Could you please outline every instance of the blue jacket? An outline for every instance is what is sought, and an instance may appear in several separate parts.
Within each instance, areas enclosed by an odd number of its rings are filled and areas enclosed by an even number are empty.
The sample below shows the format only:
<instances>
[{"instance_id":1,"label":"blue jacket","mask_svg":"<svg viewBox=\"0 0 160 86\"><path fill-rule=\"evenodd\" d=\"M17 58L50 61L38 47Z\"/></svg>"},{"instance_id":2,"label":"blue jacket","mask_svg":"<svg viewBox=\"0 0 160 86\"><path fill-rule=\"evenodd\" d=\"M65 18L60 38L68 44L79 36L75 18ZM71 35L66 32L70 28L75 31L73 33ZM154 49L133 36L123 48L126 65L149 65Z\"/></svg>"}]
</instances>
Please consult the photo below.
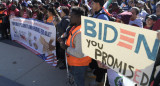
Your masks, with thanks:
<instances>
[{"instance_id":1,"label":"blue jacket","mask_svg":"<svg viewBox=\"0 0 160 86\"><path fill-rule=\"evenodd\" d=\"M93 18L103 19L103 20L108 20L109 21L109 19L107 15L104 14L100 14L100 13L104 13L105 11L103 9L101 10L97 13L95 12L95 14L93 15ZM100 14L100 15L99 14ZM99 15L99 16L98 15Z\"/></svg>"}]
</instances>

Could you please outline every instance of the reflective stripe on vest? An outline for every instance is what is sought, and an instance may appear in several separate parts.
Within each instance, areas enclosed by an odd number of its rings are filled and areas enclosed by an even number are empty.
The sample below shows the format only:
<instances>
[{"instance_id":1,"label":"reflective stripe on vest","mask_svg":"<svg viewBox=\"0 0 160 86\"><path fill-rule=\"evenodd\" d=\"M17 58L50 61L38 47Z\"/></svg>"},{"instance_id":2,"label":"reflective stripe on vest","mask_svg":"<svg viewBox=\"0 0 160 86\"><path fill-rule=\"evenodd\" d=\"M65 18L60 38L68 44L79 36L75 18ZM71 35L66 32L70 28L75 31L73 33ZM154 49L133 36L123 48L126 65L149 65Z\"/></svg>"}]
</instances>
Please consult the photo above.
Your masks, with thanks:
<instances>
[{"instance_id":1,"label":"reflective stripe on vest","mask_svg":"<svg viewBox=\"0 0 160 86\"><path fill-rule=\"evenodd\" d=\"M4 14L4 12L5 10L1 11L0 10L0 14Z\"/></svg>"},{"instance_id":2,"label":"reflective stripe on vest","mask_svg":"<svg viewBox=\"0 0 160 86\"><path fill-rule=\"evenodd\" d=\"M87 56L86 57L78 58L67 53L66 54L69 67L70 66L88 66L91 61L91 58ZM66 45L71 47L74 48L75 48L74 44L73 43L74 38L77 34L81 32L80 30L81 26L76 26L78 27L74 27L74 28L70 30L70 34L66 42Z\"/></svg>"},{"instance_id":3,"label":"reflective stripe on vest","mask_svg":"<svg viewBox=\"0 0 160 86\"><path fill-rule=\"evenodd\" d=\"M52 23L54 17L52 16L51 16L47 19L47 23Z\"/></svg>"},{"instance_id":4,"label":"reflective stripe on vest","mask_svg":"<svg viewBox=\"0 0 160 86\"><path fill-rule=\"evenodd\" d=\"M70 45L71 47L75 47L72 45L72 41L75 35L78 34L79 30L80 32L80 29L78 30L71 36Z\"/></svg>"},{"instance_id":5,"label":"reflective stripe on vest","mask_svg":"<svg viewBox=\"0 0 160 86\"><path fill-rule=\"evenodd\" d=\"M0 10L0 14L4 14L5 10L1 11ZM2 19L0 19L0 23L2 23Z\"/></svg>"}]
</instances>

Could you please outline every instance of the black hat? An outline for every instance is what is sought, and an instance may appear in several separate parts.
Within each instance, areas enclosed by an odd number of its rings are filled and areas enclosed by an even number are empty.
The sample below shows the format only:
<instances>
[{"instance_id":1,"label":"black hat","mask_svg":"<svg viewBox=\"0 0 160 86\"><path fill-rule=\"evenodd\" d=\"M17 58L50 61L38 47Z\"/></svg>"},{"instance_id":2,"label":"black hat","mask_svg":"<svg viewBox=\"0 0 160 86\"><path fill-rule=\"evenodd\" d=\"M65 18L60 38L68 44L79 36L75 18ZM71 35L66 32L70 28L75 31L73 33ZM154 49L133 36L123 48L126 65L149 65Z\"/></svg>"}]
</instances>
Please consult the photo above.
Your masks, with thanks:
<instances>
[{"instance_id":1,"label":"black hat","mask_svg":"<svg viewBox=\"0 0 160 86\"><path fill-rule=\"evenodd\" d=\"M33 7L38 9L38 4L33 4Z\"/></svg>"},{"instance_id":2,"label":"black hat","mask_svg":"<svg viewBox=\"0 0 160 86\"><path fill-rule=\"evenodd\" d=\"M11 9L13 12L16 8L16 5L14 4L11 5Z\"/></svg>"},{"instance_id":3,"label":"black hat","mask_svg":"<svg viewBox=\"0 0 160 86\"><path fill-rule=\"evenodd\" d=\"M23 7L27 7L27 3L25 2L24 2L20 5Z\"/></svg>"},{"instance_id":4,"label":"black hat","mask_svg":"<svg viewBox=\"0 0 160 86\"><path fill-rule=\"evenodd\" d=\"M153 20L153 21L157 21L157 16L154 14L150 15L146 18L149 18Z\"/></svg>"},{"instance_id":5,"label":"black hat","mask_svg":"<svg viewBox=\"0 0 160 86\"><path fill-rule=\"evenodd\" d=\"M101 4L99 5L103 7L104 4L104 0L92 0L95 2Z\"/></svg>"},{"instance_id":6,"label":"black hat","mask_svg":"<svg viewBox=\"0 0 160 86\"><path fill-rule=\"evenodd\" d=\"M112 6L118 6L118 2L114 2L110 4L112 4Z\"/></svg>"},{"instance_id":7,"label":"black hat","mask_svg":"<svg viewBox=\"0 0 160 86\"><path fill-rule=\"evenodd\" d=\"M59 2L55 2L54 5L54 7L58 8L60 5L60 3Z\"/></svg>"},{"instance_id":8,"label":"black hat","mask_svg":"<svg viewBox=\"0 0 160 86\"><path fill-rule=\"evenodd\" d=\"M47 5L43 5L43 9L44 7L47 11L49 6Z\"/></svg>"},{"instance_id":9,"label":"black hat","mask_svg":"<svg viewBox=\"0 0 160 86\"><path fill-rule=\"evenodd\" d=\"M50 3L48 4L52 7L54 7L54 3Z\"/></svg>"}]
</instances>

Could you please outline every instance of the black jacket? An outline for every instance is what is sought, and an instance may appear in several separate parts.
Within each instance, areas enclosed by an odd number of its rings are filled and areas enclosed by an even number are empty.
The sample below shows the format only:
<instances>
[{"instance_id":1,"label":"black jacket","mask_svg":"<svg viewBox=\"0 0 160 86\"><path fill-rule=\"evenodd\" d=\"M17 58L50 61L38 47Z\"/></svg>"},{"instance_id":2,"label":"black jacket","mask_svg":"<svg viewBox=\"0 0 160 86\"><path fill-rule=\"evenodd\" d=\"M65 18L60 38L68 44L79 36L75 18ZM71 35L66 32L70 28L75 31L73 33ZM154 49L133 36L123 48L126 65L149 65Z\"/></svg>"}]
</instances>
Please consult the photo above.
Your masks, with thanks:
<instances>
[{"instance_id":1,"label":"black jacket","mask_svg":"<svg viewBox=\"0 0 160 86\"><path fill-rule=\"evenodd\" d=\"M64 16L60 22L60 24L59 22L56 26L57 34L57 38L61 36L65 31L66 33L66 29L70 23L70 20L68 16Z\"/></svg>"},{"instance_id":2,"label":"black jacket","mask_svg":"<svg viewBox=\"0 0 160 86\"><path fill-rule=\"evenodd\" d=\"M160 47L158 53L158 54L156 59L152 73L150 80L150 85L153 80L154 82L153 86L159 86L160 82L160 70L158 73L156 77L154 79L154 76L156 69L157 66L160 66Z\"/></svg>"}]
</instances>

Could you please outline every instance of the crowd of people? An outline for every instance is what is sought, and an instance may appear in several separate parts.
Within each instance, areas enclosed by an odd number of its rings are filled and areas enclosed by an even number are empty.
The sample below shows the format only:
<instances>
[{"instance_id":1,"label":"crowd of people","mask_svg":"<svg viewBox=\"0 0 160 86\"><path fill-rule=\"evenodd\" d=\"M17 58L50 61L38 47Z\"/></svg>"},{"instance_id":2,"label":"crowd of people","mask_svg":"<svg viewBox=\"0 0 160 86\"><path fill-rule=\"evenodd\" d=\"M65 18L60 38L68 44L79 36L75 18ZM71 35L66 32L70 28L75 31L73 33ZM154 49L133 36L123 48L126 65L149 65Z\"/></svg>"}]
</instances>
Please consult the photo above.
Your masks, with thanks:
<instances>
[{"instance_id":1,"label":"crowd of people","mask_svg":"<svg viewBox=\"0 0 160 86\"><path fill-rule=\"evenodd\" d=\"M10 18L17 17L30 18L45 22L46 23L52 23L55 25L56 29L56 40L57 38L56 46L56 50L57 58L59 63L61 62L63 65L58 68L62 69L66 69L66 64L65 55L67 59L67 64L68 64L75 81L76 85L79 86L85 86L85 73L88 69L89 68L96 77L95 81L94 83L90 83L90 86L100 86L104 78L106 72L108 77L106 82L106 86L136 86L135 82L129 85L123 85L125 84L122 79L122 82L115 83L113 79L112 81L111 75L117 74L117 73L105 66L101 62L84 55L82 51L81 44L81 30L80 32L81 26L81 16L85 16L110 21L126 24L142 28L143 29L147 29L151 30L158 31L160 30L160 1L158 0L2 0L0 3L0 29L2 36L1 40L2 39L8 39L9 37L10 31L10 27L9 22ZM160 71L155 78L153 75L150 82L151 86L160 86L160 82L159 76L160 78ZM160 33L158 33L158 39L160 39ZM157 62L156 66L160 64L160 62Z\"/></svg>"}]
</instances>

